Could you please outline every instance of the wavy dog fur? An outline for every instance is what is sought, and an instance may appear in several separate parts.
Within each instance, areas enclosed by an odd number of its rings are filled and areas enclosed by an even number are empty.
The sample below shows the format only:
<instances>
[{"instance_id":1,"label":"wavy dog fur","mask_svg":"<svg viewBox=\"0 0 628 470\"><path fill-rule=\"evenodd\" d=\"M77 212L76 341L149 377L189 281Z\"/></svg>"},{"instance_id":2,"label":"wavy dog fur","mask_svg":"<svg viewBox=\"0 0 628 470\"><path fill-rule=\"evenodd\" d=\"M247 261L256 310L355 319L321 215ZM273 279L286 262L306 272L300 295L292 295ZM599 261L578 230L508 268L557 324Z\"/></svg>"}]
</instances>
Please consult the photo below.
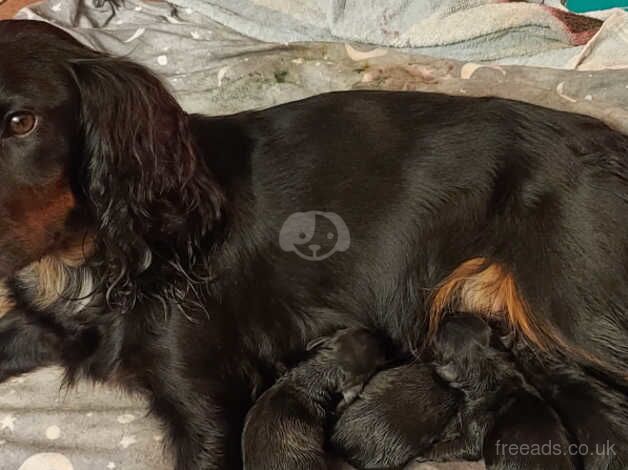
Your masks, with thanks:
<instances>
[{"instance_id":1,"label":"wavy dog fur","mask_svg":"<svg viewBox=\"0 0 628 470\"><path fill-rule=\"evenodd\" d=\"M53 362L66 368L69 382L82 377L118 384L146 395L153 411L165 423L178 470L240 469L240 436L247 409L284 369L298 363L311 340L345 327L364 327L385 337L400 359L410 359L447 309L464 307L486 316L504 315L537 346L561 338L590 373L611 388L622 384L628 352L628 137L591 118L500 99L479 99L419 93L369 92L332 93L259 111L214 117L187 114L150 70L132 62L90 50L53 26L31 21L0 21L0 164L0 277L7 279L9 310L0 319L0 379ZM308 211L337 214L350 234L350 246L314 263L281 248L278 238L286 219ZM68 250L84 254L85 262L70 262L61 255ZM330 229L313 239L334 240ZM294 248L310 251L311 240Z\"/></svg>"}]
</instances>

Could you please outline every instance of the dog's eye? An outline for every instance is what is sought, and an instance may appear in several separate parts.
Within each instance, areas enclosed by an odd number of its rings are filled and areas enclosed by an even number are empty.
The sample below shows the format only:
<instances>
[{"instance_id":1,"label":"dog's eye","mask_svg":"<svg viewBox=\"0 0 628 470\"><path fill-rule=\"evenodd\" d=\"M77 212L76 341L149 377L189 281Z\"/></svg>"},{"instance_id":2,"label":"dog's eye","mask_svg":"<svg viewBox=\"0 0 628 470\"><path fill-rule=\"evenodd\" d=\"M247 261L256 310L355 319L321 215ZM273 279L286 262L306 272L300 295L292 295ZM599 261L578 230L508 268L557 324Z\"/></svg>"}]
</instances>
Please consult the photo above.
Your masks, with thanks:
<instances>
[{"instance_id":1,"label":"dog's eye","mask_svg":"<svg viewBox=\"0 0 628 470\"><path fill-rule=\"evenodd\" d=\"M25 136L34 130L37 124L37 119L35 115L29 112L21 111L9 115L5 131L5 137L18 136Z\"/></svg>"}]
</instances>

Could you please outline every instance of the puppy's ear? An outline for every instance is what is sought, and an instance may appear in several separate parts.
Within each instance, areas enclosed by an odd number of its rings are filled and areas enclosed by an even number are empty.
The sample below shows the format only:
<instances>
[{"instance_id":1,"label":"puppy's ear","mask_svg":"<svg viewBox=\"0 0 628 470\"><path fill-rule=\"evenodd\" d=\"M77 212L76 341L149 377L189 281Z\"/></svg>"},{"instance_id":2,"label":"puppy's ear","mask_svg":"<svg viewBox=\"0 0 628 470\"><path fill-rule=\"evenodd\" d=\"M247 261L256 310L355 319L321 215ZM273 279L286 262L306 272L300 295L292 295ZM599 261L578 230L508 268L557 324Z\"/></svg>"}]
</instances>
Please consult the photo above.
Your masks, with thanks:
<instances>
[{"instance_id":1,"label":"puppy's ear","mask_svg":"<svg viewBox=\"0 0 628 470\"><path fill-rule=\"evenodd\" d=\"M96 218L97 245L104 257L103 264L107 266L105 276L109 292L131 291L134 277L148 269L158 253L159 258L171 261L179 253L193 253L196 244L211 230L219 217L222 203L222 195L197 149L189 124L189 117L157 78L144 67L126 60L112 58L96 53L94 58L78 59L71 62L71 72L79 92L82 147L79 151L81 185Z\"/></svg>"}]
</instances>

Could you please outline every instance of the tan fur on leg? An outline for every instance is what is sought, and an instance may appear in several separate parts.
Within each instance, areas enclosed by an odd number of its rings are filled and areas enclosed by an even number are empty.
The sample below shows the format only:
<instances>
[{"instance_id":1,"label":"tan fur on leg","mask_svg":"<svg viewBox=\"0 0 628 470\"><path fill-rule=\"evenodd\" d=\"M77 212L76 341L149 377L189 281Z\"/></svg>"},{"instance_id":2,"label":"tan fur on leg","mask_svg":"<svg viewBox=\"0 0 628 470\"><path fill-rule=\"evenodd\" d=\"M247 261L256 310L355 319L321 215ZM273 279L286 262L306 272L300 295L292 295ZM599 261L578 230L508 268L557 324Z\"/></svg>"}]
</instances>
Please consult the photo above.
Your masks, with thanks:
<instances>
[{"instance_id":1,"label":"tan fur on leg","mask_svg":"<svg viewBox=\"0 0 628 470\"><path fill-rule=\"evenodd\" d=\"M513 274L503 266L483 258L473 258L458 266L439 286L432 297L431 306L429 312L429 335L433 336L447 310L475 313L488 318L503 317L510 326L519 331L533 343L542 349L548 349L552 343L561 345L565 342L546 325L539 325L529 314L529 309L518 288Z\"/></svg>"}]
</instances>

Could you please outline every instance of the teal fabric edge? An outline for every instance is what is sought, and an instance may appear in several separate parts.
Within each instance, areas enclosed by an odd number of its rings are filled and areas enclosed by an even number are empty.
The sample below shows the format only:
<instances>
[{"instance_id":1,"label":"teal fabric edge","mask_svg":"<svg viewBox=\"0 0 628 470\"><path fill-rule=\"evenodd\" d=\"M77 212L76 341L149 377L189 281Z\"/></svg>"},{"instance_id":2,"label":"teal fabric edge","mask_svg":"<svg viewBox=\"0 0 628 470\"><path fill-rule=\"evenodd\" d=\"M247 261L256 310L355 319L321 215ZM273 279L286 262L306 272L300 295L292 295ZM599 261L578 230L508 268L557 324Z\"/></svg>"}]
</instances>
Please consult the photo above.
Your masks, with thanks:
<instances>
[{"instance_id":1,"label":"teal fabric edge","mask_svg":"<svg viewBox=\"0 0 628 470\"><path fill-rule=\"evenodd\" d=\"M578 13L601 10L612 8L622 8L628 11L628 0L568 0L566 6L570 11Z\"/></svg>"}]
</instances>

